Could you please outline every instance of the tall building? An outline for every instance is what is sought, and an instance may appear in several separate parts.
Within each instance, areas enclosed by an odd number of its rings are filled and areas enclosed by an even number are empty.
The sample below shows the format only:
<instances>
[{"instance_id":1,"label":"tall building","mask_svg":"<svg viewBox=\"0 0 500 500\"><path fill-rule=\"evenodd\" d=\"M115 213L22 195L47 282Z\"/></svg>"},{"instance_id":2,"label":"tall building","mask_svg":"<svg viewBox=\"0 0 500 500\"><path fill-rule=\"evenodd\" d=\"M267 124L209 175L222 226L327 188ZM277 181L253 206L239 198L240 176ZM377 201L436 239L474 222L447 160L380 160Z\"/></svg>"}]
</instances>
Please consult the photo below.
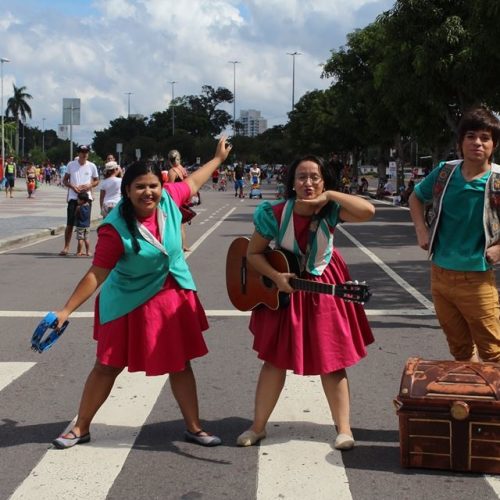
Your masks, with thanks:
<instances>
[{"instance_id":1,"label":"tall building","mask_svg":"<svg viewBox=\"0 0 500 500\"><path fill-rule=\"evenodd\" d=\"M240 116L239 120L243 127L243 135L250 137L254 137L264 132L267 128L267 120L261 117L261 112L257 110L240 110Z\"/></svg>"}]
</instances>

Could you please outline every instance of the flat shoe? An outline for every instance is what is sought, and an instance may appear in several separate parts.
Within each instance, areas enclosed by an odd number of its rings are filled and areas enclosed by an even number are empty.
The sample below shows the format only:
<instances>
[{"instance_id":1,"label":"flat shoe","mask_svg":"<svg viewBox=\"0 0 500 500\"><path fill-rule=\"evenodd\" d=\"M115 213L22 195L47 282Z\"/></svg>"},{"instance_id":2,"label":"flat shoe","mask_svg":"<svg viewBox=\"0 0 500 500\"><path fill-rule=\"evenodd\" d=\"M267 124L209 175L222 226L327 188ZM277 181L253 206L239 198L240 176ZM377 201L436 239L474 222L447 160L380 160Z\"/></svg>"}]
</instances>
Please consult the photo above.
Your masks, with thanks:
<instances>
[{"instance_id":1,"label":"flat shoe","mask_svg":"<svg viewBox=\"0 0 500 500\"><path fill-rule=\"evenodd\" d=\"M217 436L210 434L203 430L201 430L195 433L190 432L187 429L184 433L185 440L193 443L208 447L216 446L221 444L222 440Z\"/></svg>"},{"instance_id":2,"label":"flat shoe","mask_svg":"<svg viewBox=\"0 0 500 500\"><path fill-rule=\"evenodd\" d=\"M88 443L91 439L90 432L82 436L77 436L73 431L69 431L66 435L62 435L55 439L52 443L56 448L61 449L65 449L70 448L78 444Z\"/></svg>"},{"instance_id":3,"label":"flat shoe","mask_svg":"<svg viewBox=\"0 0 500 500\"><path fill-rule=\"evenodd\" d=\"M237 439L236 445L239 446L246 447L255 445L256 443L265 438L267 434L265 430L259 433L255 433L255 432L249 429L241 434Z\"/></svg>"},{"instance_id":4,"label":"flat shoe","mask_svg":"<svg viewBox=\"0 0 500 500\"><path fill-rule=\"evenodd\" d=\"M355 444L354 437L348 434L340 433L337 437L334 445L335 449L342 450L349 450L353 448Z\"/></svg>"}]
</instances>

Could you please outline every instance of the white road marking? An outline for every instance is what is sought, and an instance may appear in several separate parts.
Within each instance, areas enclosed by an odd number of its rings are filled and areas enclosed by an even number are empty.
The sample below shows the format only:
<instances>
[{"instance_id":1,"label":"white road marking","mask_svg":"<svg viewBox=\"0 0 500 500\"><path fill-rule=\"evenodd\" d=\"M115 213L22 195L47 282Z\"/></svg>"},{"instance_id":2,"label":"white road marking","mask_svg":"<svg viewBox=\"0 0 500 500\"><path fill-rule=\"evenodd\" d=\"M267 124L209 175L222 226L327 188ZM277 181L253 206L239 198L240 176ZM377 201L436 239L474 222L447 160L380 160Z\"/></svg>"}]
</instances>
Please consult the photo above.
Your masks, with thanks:
<instances>
[{"instance_id":1,"label":"white road marking","mask_svg":"<svg viewBox=\"0 0 500 500\"><path fill-rule=\"evenodd\" d=\"M22 375L37 363L31 362L0 362L0 391L4 389L8 385Z\"/></svg>"},{"instance_id":2,"label":"white road marking","mask_svg":"<svg viewBox=\"0 0 500 500\"><path fill-rule=\"evenodd\" d=\"M42 500L90 499L98 500L106 498L110 489L120 472L140 430L152 409L168 376L147 377L142 374L125 372L120 375L108 400L96 415L92 431L92 443L76 446L69 450L50 449L12 495L11 500L36 498Z\"/></svg>"},{"instance_id":3,"label":"white road marking","mask_svg":"<svg viewBox=\"0 0 500 500\"><path fill-rule=\"evenodd\" d=\"M262 441L259 450L259 457L257 499L284 498L288 499L311 498L318 500L348 500L352 498L347 477L340 452L332 448L336 433L319 377L305 377L288 373L284 390L267 426L267 438Z\"/></svg>"},{"instance_id":4,"label":"white road marking","mask_svg":"<svg viewBox=\"0 0 500 500\"><path fill-rule=\"evenodd\" d=\"M208 236L223 223L225 219L231 215L236 209L234 206L232 209L227 212L224 216L201 236L191 247L191 251L186 254L186 261Z\"/></svg>"},{"instance_id":5,"label":"white road marking","mask_svg":"<svg viewBox=\"0 0 500 500\"><path fill-rule=\"evenodd\" d=\"M366 316L390 316L394 317L403 316L413 316L417 317L424 316L434 316L435 312L428 309L365 309ZM12 311L0 310L0 317L21 318L44 318L48 311ZM218 317L243 317L250 316L251 312L249 311L227 310L213 310L207 309L205 312L207 316ZM93 318L95 313L91 312L75 312L71 314L70 319Z\"/></svg>"},{"instance_id":6,"label":"white road marking","mask_svg":"<svg viewBox=\"0 0 500 500\"><path fill-rule=\"evenodd\" d=\"M499 499L500 499L500 477L498 476L493 476L487 475L486 474L485 479L490 486L493 490Z\"/></svg>"},{"instance_id":7,"label":"white road marking","mask_svg":"<svg viewBox=\"0 0 500 500\"><path fill-rule=\"evenodd\" d=\"M344 228L338 224L337 229L351 241L358 248L370 258L375 263L385 271L393 280L410 294L427 309L434 312L434 307L432 302L430 301L422 294L394 271L390 267L371 251L363 245Z\"/></svg>"}]
</instances>

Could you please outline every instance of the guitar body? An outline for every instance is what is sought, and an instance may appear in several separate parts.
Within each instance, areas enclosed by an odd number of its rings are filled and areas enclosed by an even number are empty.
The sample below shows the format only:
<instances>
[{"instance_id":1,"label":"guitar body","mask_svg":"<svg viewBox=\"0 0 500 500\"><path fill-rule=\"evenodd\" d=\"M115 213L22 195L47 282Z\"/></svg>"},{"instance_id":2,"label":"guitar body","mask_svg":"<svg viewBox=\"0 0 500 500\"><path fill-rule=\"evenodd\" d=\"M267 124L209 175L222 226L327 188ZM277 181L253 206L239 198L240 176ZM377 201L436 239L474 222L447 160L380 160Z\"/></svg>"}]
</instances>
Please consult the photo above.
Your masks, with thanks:
<instances>
[{"instance_id":1,"label":"guitar body","mask_svg":"<svg viewBox=\"0 0 500 500\"><path fill-rule=\"evenodd\" d=\"M228 250L226 265L226 284L229 297L234 307L242 311L249 311L260 305L264 305L273 310L286 306L289 301L289 294L281 293L270 279L264 277L249 264L246 257L249 241L247 237L239 237L232 242ZM271 250L266 253L266 257L273 268L282 273L299 273L299 267L296 258L287 252L276 250Z\"/></svg>"},{"instance_id":2,"label":"guitar body","mask_svg":"<svg viewBox=\"0 0 500 500\"><path fill-rule=\"evenodd\" d=\"M228 250L226 265L226 283L228 294L232 304L240 311L249 311L260 305L264 305L273 310L288 306L290 299L290 295L280 291L270 279L262 275L250 265L246 256L250 239L243 237L239 237L232 242ZM365 282L351 281L336 285L294 277L289 279L289 284L296 290L333 295L349 302L364 304L369 300L371 293ZM299 277L300 268L298 259L294 254L286 250L270 250L264 253L270 265L280 273L292 273Z\"/></svg>"}]
</instances>

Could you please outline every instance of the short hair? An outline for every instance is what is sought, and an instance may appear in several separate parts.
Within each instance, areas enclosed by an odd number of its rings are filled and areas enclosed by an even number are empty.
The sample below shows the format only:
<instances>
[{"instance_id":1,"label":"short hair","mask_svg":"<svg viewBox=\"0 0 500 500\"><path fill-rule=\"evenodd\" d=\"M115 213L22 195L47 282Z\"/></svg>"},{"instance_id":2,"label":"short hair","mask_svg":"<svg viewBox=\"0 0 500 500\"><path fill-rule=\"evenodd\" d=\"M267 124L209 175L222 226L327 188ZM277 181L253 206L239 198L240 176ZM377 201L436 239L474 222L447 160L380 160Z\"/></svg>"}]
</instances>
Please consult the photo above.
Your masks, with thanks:
<instances>
[{"instance_id":1,"label":"short hair","mask_svg":"<svg viewBox=\"0 0 500 500\"><path fill-rule=\"evenodd\" d=\"M472 131L485 130L491 133L495 149L498 144L500 139L500 120L487 108L483 106L473 108L465 112L458 125L458 144L461 151L461 146L467 132Z\"/></svg>"},{"instance_id":2,"label":"short hair","mask_svg":"<svg viewBox=\"0 0 500 500\"><path fill-rule=\"evenodd\" d=\"M89 201L89 197L88 192L79 192L77 196L78 199L84 201Z\"/></svg>"}]
</instances>

